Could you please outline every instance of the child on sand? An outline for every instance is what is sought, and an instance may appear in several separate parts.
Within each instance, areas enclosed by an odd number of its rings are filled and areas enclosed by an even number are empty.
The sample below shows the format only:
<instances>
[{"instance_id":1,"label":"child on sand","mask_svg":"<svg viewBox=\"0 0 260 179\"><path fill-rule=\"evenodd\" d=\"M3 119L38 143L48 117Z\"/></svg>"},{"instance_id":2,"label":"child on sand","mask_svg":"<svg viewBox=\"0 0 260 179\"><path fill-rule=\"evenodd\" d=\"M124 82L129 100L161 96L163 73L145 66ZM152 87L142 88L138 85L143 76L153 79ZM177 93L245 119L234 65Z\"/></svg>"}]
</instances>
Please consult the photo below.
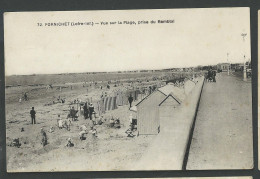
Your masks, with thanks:
<instances>
[{"instance_id":1,"label":"child on sand","mask_svg":"<svg viewBox=\"0 0 260 179\"><path fill-rule=\"evenodd\" d=\"M68 144L67 142L66 147L74 147L74 143L72 142L71 138L68 138L67 140Z\"/></svg>"}]
</instances>

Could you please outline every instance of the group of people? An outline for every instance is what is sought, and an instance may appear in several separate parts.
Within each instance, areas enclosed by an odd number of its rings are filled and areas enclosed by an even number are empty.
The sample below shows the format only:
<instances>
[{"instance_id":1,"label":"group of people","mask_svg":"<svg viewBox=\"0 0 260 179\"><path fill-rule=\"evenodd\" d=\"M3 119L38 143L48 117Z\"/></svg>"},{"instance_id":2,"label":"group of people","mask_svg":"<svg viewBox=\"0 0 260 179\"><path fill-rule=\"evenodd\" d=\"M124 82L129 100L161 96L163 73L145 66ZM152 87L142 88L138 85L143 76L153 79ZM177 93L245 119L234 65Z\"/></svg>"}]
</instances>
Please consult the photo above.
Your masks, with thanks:
<instances>
[{"instance_id":1,"label":"group of people","mask_svg":"<svg viewBox=\"0 0 260 179\"><path fill-rule=\"evenodd\" d=\"M65 98L61 98L59 95L57 99L57 103L61 103L65 103ZM53 102L54 105L56 102L54 101Z\"/></svg>"},{"instance_id":2,"label":"group of people","mask_svg":"<svg viewBox=\"0 0 260 179\"><path fill-rule=\"evenodd\" d=\"M84 119L88 119L88 117L91 121L93 119L93 115L97 114L96 113L94 107L92 103L87 103L87 101L83 107L83 109Z\"/></svg>"},{"instance_id":3,"label":"group of people","mask_svg":"<svg viewBox=\"0 0 260 179\"><path fill-rule=\"evenodd\" d=\"M112 115L112 117L109 121L109 125L112 129L113 126L113 128L117 128L117 129L121 127L119 118L115 119L113 117Z\"/></svg>"},{"instance_id":4,"label":"group of people","mask_svg":"<svg viewBox=\"0 0 260 179\"><path fill-rule=\"evenodd\" d=\"M85 134L86 136L89 132L92 136L92 137L96 138L97 136L97 131L95 127L93 126L91 126L89 131L87 131L87 127L84 125L83 124L80 128L79 136L81 141L86 139L86 138Z\"/></svg>"}]
</instances>

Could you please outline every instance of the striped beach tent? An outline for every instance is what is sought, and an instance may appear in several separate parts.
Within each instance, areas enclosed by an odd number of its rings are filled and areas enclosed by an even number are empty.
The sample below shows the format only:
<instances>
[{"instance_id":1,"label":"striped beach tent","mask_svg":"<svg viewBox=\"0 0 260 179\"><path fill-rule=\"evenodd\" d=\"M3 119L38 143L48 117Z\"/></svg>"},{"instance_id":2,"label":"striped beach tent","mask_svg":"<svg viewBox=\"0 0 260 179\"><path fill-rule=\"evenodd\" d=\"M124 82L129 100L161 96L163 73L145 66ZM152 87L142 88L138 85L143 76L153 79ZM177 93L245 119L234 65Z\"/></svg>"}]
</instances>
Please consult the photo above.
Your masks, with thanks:
<instances>
[{"instance_id":1,"label":"striped beach tent","mask_svg":"<svg viewBox=\"0 0 260 179\"><path fill-rule=\"evenodd\" d=\"M104 107L105 111L107 111L117 109L117 106L116 101L117 97L116 96L114 97L108 97L104 98Z\"/></svg>"}]
</instances>

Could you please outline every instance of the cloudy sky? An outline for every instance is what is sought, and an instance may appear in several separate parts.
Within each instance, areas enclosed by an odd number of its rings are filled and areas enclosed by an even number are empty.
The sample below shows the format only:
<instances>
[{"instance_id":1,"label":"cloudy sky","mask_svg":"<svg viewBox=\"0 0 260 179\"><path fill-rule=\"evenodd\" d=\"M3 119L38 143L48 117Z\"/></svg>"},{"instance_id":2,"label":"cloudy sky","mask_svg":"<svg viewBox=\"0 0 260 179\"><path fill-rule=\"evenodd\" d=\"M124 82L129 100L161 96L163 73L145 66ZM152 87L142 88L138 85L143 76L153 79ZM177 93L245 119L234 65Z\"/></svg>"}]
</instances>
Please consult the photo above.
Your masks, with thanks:
<instances>
[{"instance_id":1,"label":"cloudy sky","mask_svg":"<svg viewBox=\"0 0 260 179\"><path fill-rule=\"evenodd\" d=\"M95 11L61 12L36 12L4 13L5 57L6 75L67 73L80 72L111 71L142 69L155 69L215 64L222 62L227 62L227 53L229 53L229 62L243 62L243 56L246 55L246 59L250 59L250 15L249 8L217 8L211 9L178 9L156 10ZM144 20L147 21L156 20L174 20L176 23L161 24L129 25L125 24L121 25L67 26L45 26L45 23L64 22L94 22L98 23L103 22L134 21L137 23ZM243 33L247 33L244 42L241 34ZM37 23L42 23L44 26L38 26Z\"/></svg>"}]
</instances>

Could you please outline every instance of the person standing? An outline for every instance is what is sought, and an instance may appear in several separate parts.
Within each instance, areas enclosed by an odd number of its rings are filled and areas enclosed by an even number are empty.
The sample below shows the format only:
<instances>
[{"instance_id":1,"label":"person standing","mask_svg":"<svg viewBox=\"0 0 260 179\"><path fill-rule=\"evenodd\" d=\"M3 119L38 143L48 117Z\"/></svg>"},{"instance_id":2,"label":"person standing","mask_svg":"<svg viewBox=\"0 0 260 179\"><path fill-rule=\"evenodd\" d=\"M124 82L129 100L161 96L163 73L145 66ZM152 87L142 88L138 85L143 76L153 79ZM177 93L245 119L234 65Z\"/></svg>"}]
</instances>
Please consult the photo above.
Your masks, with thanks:
<instances>
[{"instance_id":1,"label":"person standing","mask_svg":"<svg viewBox=\"0 0 260 179\"><path fill-rule=\"evenodd\" d=\"M131 131L133 131L134 126L133 123L133 119L132 112L129 117L129 123Z\"/></svg>"},{"instance_id":2,"label":"person standing","mask_svg":"<svg viewBox=\"0 0 260 179\"><path fill-rule=\"evenodd\" d=\"M133 98L131 94L130 95L128 99L130 105L130 109L132 106Z\"/></svg>"},{"instance_id":3,"label":"person standing","mask_svg":"<svg viewBox=\"0 0 260 179\"><path fill-rule=\"evenodd\" d=\"M92 116L94 112L94 107L92 103L90 103L89 108L89 114L90 120L92 120Z\"/></svg>"},{"instance_id":4,"label":"person standing","mask_svg":"<svg viewBox=\"0 0 260 179\"><path fill-rule=\"evenodd\" d=\"M25 101L27 101L28 100L27 93L25 93L24 96Z\"/></svg>"},{"instance_id":5,"label":"person standing","mask_svg":"<svg viewBox=\"0 0 260 179\"><path fill-rule=\"evenodd\" d=\"M153 87L149 86L149 96L152 92L152 88Z\"/></svg>"},{"instance_id":6,"label":"person standing","mask_svg":"<svg viewBox=\"0 0 260 179\"><path fill-rule=\"evenodd\" d=\"M86 102L83 108L84 112L84 117L86 120L89 116L89 111L88 107L87 102Z\"/></svg>"},{"instance_id":7,"label":"person standing","mask_svg":"<svg viewBox=\"0 0 260 179\"><path fill-rule=\"evenodd\" d=\"M214 69L212 73L213 73L213 82L216 82L216 71Z\"/></svg>"},{"instance_id":8,"label":"person standing","mask_svg":"<svg viewBox=\"0 0 260 179\"><path fill-rule=\"evenodd\" d=\"M70 117L71 117L73 121L75 121L77 117L76 116L77 111L73 108L75 107L73 105L72 108L70 110Z\"/></svg>"},{"instance_id":9,"label":"person standing","mask_svg":"<svg viewBox=\"0 0 260 179\"><path fill-rule=\"evenodd\" d=\"M34 107L32 107L32 110L30 112L32 123L32 124L36 124L36 119L35 121L36 114L36 110L35 112Z\"/></svg>"}]
</instances>

